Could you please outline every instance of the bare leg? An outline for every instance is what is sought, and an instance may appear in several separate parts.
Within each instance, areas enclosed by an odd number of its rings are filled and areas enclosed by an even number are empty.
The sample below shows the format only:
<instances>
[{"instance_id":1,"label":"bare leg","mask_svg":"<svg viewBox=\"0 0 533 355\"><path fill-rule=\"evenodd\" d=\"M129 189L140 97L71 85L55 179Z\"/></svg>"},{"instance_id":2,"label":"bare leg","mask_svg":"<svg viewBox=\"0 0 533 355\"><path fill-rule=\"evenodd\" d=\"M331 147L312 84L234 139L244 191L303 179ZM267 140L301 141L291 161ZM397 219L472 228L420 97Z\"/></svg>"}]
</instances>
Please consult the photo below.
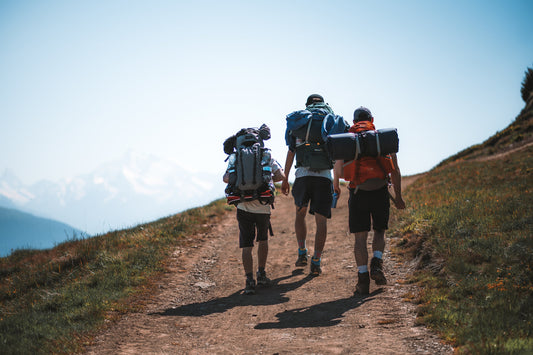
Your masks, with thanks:
<instances>
[{"instance_id":1,"label":"bare leg","mask_svg":"<svg viewBox=\"0 0 533 355\"><path fill-rule=\"evenodd\" d=\"M306 223L305 219L307 211L307 207L296 207L295 230L296 238L300 249L302 244L305 245L306 238L307 232Z\"/></svg>"},{"instance_id":2,"label":"bare leg","mask_svg":"<svg viewBox=\"0 0 533 355\"><path fill-rule=\"evenodd\" d=\"M327 235L327 219L325 216L315 213L316 231L315 237L314 254L315 258L320 258L325 246Z\"/></svg>"},{"instance_id":3,"label":"bare leg","mask_svg":"<svg viewBox=\"0 0 533 355\"><path fill-rule=\"evenodd\" d=\"M244 247L246 248L242 248L242 261L245 273L246 274L253 273L253 262L252 251L253 247Z\"/></svg>"},{"instance_id":4,"label":"bare leg","mask_svg":"<svg viewBox=\"0 0 533 355\"><path fill-rule=\"evenodd\" d=\"M375 230L373 231L373 235L372 250L374 251L378 251L383 252L385 248L385 230Z\"/></svg>"},{"instance_id":5,"label":"bare leg","mask_svg":"<svg viewBox=\"0 0 533 355\"><path fill-rule=\"evenodd\" d=\"M355 238L354 251L355 259L358 266L368 265L368 257L367 242L368 232L358 232L354 234Z\"/></svg>"},{"instance_id":6,"label":"bare leg","mask_svg":"<svg viewBox=\"0 0 533 355\"><path fill-rule=\"evenodd\" d=\"M268 240L263 240L265 241L259 241L258 244L258 252L257 250L258 256L258 268L265 268L268 254Z\"/></svg>"}]
</instances>

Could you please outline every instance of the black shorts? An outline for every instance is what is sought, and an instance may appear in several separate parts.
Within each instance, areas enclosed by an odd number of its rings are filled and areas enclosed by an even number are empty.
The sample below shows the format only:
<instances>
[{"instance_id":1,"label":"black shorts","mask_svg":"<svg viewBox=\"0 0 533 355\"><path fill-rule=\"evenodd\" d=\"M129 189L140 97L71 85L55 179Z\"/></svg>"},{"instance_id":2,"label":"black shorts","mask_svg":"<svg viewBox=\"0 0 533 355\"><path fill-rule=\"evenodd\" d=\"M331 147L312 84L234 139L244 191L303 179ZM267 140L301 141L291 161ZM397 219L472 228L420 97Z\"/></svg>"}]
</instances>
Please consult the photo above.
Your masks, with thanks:
<instances>
[{"instance_id":1,"label":"black shorts","mask_svg":"<svg viewBox=\"0 0 533 355\"><path fill-rule=\"evenodd\" d=\"M350 189L350 194L348 203L349 207L349 225L350 233L362 232L371 230L371 223L374 230L384 230L388 229L388 225L390 205L388 187L384 186L383 188L377 190L369 191L359 190L354 194L355 189Z\"/></svg>"},{"instance_id":2,"label":"black shorts","mask_svg":"<svg viewBox=\"0 0 533 355\"><path fill-rule=\"evenodd\" d=\"M307 207L310 201L309 213L314 214L315 212L328 218L331 218L331 208L333 197L333 185L330 179L324 177L308 176L303 176L305 177L296 178L292 189L292 193L296 206L301 207Z\"/></svg>"},{"instance_id":3,"label":"black shorts","mask_svg":"<svg viewBox=\"0 0 533 355\"><path fill-rule=\"evenodd\" d=\"M254 240L261 241L268 240L268 234L270 223L270 214L261 214L248 212L237 208L237 219L239 226L239 248L254 247Z\"/></svg>"}]
</instances>

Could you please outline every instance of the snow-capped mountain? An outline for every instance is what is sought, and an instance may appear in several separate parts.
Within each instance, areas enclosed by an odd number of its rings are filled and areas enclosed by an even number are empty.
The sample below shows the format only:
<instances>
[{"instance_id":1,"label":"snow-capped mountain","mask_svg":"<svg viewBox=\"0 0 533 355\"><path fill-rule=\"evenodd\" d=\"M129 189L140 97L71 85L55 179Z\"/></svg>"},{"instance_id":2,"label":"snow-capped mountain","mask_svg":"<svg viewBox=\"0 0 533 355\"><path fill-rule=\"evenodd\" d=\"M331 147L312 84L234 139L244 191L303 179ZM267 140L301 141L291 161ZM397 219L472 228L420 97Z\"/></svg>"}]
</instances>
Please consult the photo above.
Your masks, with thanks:
<instances>
[{"instance_id":1,"label":"snow-capped mountain","mask_svg":"<svg viewBox=\"0 0 533 355\"><path fill-rule=\"evenodd\" d=\"M132 226L142 222L146 222L191 208L203 205L213 200L224 196L224 186L220 175L190 171L171 161L159 159L153 156L128 153L123 159L104 164L89 174L54 182L44 180L30 186L24 186L16 176L7 170L0 177L0 206L17 209L67 223L91 235Z\"/></svg>"}]
</instances>

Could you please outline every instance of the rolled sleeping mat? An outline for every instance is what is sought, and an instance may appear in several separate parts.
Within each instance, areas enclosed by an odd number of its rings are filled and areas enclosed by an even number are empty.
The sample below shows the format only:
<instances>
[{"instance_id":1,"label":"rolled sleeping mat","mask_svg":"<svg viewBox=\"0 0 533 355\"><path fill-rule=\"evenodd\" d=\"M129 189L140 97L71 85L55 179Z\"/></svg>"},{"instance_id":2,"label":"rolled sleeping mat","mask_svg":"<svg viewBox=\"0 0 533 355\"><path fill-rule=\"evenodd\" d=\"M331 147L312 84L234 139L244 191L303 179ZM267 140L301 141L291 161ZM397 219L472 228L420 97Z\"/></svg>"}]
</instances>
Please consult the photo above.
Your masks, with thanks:
<instances>
[{"instance_id":1,"label":"rolled sleeping mat","mask_svg":"<svg viewBox=\"0 0 533 355\"><path fill-rule=\"evenodd\" d=\"M397 153L399 149L399 140L396 128L388 128L375 131L366 131L358 133L345 133L329 135L326 143L328 151L332 160L351 160L366 156L374 157L381 156L393 153Z\"/></svg>"}]
</instances>

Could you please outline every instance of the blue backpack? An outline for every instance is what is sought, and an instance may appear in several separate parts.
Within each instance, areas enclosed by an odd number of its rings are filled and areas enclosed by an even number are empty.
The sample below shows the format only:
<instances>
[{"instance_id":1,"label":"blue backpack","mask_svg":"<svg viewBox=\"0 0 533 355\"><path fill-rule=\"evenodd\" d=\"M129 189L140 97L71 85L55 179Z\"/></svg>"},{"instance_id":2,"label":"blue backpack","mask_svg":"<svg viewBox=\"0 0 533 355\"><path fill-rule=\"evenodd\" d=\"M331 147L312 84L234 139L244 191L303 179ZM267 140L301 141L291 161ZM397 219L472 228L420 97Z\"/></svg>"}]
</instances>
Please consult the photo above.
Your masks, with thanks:
<instances>
[{"instance_id":1,"label":"blue backpack","mask_svg":"<svg viewBox=\"0 0 533 355\"><path fill-rule=\"evenodd\" d=\"M287 123L285 138L287 146L294 147L296 154L296 167L306 167L313 171L328 170L332 168L333 164L325 143L328 135L347 132L349 126L341 116L333 114L329 106L323 107L309 107L305 110L301 110L293 112L286 117Z\"/></svg>"}]
</instances>

